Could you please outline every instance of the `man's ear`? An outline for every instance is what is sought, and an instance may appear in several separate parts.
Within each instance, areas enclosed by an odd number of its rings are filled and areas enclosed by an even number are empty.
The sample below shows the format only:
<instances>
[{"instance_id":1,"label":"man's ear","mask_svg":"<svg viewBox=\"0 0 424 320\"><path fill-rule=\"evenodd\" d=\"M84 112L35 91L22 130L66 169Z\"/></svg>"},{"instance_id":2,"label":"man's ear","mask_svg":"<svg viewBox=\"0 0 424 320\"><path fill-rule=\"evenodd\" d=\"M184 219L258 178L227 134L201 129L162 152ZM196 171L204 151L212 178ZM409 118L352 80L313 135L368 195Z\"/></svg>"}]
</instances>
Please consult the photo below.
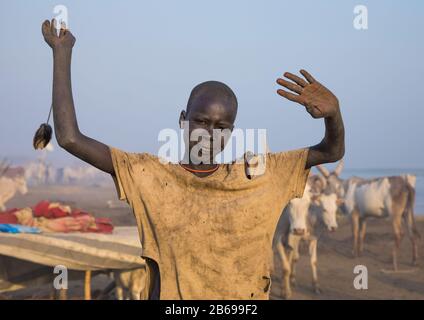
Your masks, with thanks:
<instances>
[{"instance_id":1,"label":"man's ear","mask_svg":"<svg viewBox=\"0 0 424 320\"><path fill-rule=\"evenodd\" d=\"M185 110L182 110L180 114L179 121L179 125L182 130L182 122L185 121L186 118L186 114Z\"/></svg>"}]
</instances>

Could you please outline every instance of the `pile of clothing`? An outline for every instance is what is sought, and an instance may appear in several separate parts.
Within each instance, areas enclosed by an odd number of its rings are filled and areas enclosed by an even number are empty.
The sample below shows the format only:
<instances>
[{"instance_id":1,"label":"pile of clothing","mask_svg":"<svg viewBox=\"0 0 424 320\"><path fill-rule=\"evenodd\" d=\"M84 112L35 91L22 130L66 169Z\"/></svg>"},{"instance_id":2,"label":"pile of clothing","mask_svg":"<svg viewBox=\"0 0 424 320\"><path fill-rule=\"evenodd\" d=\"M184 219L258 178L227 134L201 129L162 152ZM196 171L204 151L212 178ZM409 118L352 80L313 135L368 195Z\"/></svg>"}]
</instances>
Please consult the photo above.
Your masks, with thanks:
<instances>
[{"instance_id":1,"label":"pile of clothing","mask_svg":"<svg viewBox=\"0 0 424 320\"><path fill-rule=\"evenodd\" d=\"M91 214L78 209L73 209L69 206L56 202L51 202L44 200L32 207L18 208L14 208L0 213L0 232L9 232L13 233L26 232L32 233L47 232L61 232L65 233L72 232L85 232L110 233L114 230L110 219L106 218L96 218Z\"/></svg>"}]
</instances>

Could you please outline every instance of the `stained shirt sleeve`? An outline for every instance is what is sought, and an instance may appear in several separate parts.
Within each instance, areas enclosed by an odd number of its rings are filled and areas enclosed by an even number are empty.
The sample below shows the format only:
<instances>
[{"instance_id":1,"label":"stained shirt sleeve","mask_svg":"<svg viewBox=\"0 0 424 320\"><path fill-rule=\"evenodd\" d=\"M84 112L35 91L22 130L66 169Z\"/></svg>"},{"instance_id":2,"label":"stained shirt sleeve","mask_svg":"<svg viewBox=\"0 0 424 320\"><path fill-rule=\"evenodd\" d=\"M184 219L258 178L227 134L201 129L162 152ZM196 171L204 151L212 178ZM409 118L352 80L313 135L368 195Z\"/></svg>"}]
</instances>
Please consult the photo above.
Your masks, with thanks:
<instances>
[{"instance_id":1,"label":"stained shirt sleeve","mask_svg":"<svg viewBox=\"0 0 424 320\"><path fill-rule=\"evenodd\" d=\"M310 168L306 169L306 165L309 149L310 148L303 148L289 151L274 153L269 153L267 157L267 163L266 167L272 179L277 187L283 189L288 188L288 194L290 199L295 198L302 198L310 170Z\"/></svg>"},{"instance_id":2,"label":"stained shirt sleeve","mask_svg":"<svg viewBox=\"0 0 424 320\"><path fill-rule=\"evenodd\" d=\"M140 179L143 174L144 169L151 159L150 155L146 153L138 153L126 152L120 149L110 146L109 145L114 170L114 174L112 176L116 189L118 197L121 200L129 203L140 193Z\"/></svg>"}]
</instances>

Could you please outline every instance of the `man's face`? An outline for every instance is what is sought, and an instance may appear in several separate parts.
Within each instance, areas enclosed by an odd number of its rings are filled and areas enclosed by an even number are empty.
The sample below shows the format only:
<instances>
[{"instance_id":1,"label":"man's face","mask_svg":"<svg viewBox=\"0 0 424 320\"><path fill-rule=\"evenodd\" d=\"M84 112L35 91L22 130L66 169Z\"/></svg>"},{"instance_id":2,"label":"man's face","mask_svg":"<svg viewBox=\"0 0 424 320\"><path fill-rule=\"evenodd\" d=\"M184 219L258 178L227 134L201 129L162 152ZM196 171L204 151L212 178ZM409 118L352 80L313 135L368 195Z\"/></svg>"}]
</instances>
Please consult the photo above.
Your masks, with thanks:
<instances>
[{"instance_id":1,"label":"man's face","mask_svg":"<svg viewBox=\"0 0 424 320\"><path fill-rule=\"evenodd\" d=\"M189 151L201 141L206 142L207 139L203 138L199 138L199 133L203 132L208 133L209 142L207 141L210 149L210 163L212 163L214 157L224 149L229 137L222 134L218 139L215 132L215 140L214 137L214 130L223 130L231 133L233 129L237 111L235 106L228 106L219 101L208 101L199 97L193 102L188 111L182 111L180 117L180 126L182 126L182 122L185 121L189 123L189 137L192 137L189 142ZM206 150L208 146L205 146Z\"/></svg>"}]
</instances>

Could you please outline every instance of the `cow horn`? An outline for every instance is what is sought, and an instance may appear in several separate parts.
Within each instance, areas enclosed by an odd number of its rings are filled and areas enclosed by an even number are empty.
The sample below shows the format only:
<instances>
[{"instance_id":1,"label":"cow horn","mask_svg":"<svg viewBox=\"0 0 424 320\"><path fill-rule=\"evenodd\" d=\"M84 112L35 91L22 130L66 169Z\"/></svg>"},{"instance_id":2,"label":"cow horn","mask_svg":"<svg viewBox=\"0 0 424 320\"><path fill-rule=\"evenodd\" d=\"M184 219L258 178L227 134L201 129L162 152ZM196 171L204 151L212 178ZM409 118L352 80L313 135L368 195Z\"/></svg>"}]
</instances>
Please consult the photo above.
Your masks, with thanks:
<instances>
[{"instance_id":1,"label":"cow horn","mask_svg":"<svg viewBox=\"0 0 424 320\"><path fill-rule=\"evenodd\" d=\"M323 166L322 165L318 165L316 166L319 171L323 176L327 178L328 176L329 178L330 174L328 170Z\"/></svg>"},{"instance_id":2,"label":"cow horn","mask_svg":"<svg viewBox=\"0 0 424 320\"><path fill-rule=\"evenodd\" d=\"M327 185L327 181L323 176L319 175L317 175L320 180L321 182L322 180L323 185L323 189L325 189Z\"/></svg>"},{"instance_id":3,"label":"cow horn","mask_svg":"<svg viewBox=\"0 0 424 320\"><path fill-rule=\"evenodd\" d=\"M311 202L315 204L315 205L319 205L319 201L321 196L320 194L312 194L311 198Z\"/></svg>"},{"instance_id":4,"label":"cow horn","mask_svg":"<svg viewBox=\"0 0 424 320\"><path fill-rule=\"evenodd\" d=\"M334 174L338 177L339 177L344 167L344 161L345 160L341 159L336 167L334 171Z\"/></svg>"}]
</instances>

